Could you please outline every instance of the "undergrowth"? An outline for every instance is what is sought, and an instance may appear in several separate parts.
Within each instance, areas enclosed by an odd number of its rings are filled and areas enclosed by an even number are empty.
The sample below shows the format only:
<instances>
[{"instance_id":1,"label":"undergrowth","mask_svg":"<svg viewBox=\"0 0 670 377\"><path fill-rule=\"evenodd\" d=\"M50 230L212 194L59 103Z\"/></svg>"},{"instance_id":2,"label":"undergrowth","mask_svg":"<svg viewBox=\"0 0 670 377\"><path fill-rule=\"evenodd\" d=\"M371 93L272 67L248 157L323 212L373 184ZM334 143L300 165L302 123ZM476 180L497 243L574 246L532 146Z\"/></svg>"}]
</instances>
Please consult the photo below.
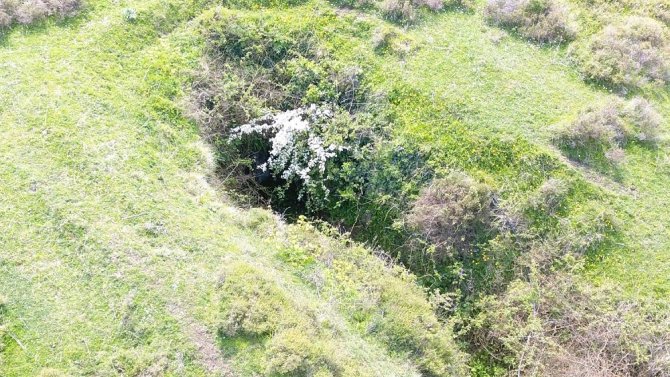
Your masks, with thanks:
<instances>
[{"instance_id":1,"label":"undergrowth","mask_svg":"<svg viewBox=\"0 0 670 377\"><path fill-rule=\"evenodd\" d=\"M579 28L569 34L558 2L538 2L502 27L524 38L509 38L485 19L483 2L439 1L348 3L311 1L90 1L91 11L80 24L9 29L0 54L5 91L0 92L1 163L1 230L0 285L10 304L0 309L0 372L7 375L80 375L123 376L179 375L308 376L618 375L667 376L668 318L663 293L663 266L645 250L664 248L665 141L666 102L655 55L663 39L627 37L638 30L611 9L646 17L640 31L664 34L663 10L635 0L569 2ZM592 55L621 71L582 83L563 43L592 48L603 34L633 45ZM605 266L625 248L637 251L628 266L656 265L630 278L622 274L614 282L591 279L598 266ZM239 189L257 203L270 204L281 216L261 209L239 210L221 194ZM613 161L612 149L629 160L610 175L598 171L598 161ZM188 92L187 109L198 128L182 115L183 87ZM653 65L638 71L637 57L649 53ZM632 291L612 286L643 276ZM630 97L618 100L594 81ZM558 44L528 45L524 39ZM614 64L605 54L622 53ZM624 31L605 32L609 23ZM596 157L582 159L582 148ZM593 9L609 9L592 18Z\"/></svg>"},{"instance_id":2,"label":"undergrowth","mask_svg":"<svg viewBox=\"0 0 670 377\"><path fill-rule=\"evenodd\" d=\"M538 376L552 369L560 374L602 372L632 375L640 370L656 371L664 358L650 360L647 356L657 351L647 341L665 320L661 315L653 318L654 325L630 336L626 346L609 346L610 339L596 338L596 307L605 316L617 317L617 308L627 302L620 293L603 292L587 283L582 287L595 295L612 296L611 301L578 303L589 294L565 290L581 272L576 266L620 236L620 223L615 213L601 208L596 201L604 195L598 188L590 187L555 158L521 139L505 140L493 135L478 135L405 82L391 82L391 91L377 92L361 67L374 70L374 57L365 55L346 64L359 75L344 92L338 85L338 57L348 53L332 49L332 40L344 34L362 46L370 36L377 53L389 51L400 32L358 23L351 27L326 12L312 19L294 18L289 11L280 17L271 13L236 16L225 14L206 26L206 35L210 35L209 62L226 62L226 54L239 58L219 67L229 75L230 87L248 88L230 103L249 109L230 117L216 110L218 98L210 96L207 120L220 119L212 133L211 121L202 122L218 147L223 168L238 167L226 177L237 176L265 188L257 191L277 209L290 217L302 214L329 222L359 240L373 243L420 277L420 281L432 289L436 310L445 318L460 318L456 333L475 357L471 365L478 371L480 359L491 367ZM629 142L654 147L661 118L645 99L635 98L628 102L616 100L602 110L588 110L555 137L569 156L597 167L596 161L618 162ZM405 124L437 121L443 129L442 145L427 151L419 140L400 139L396 130ZM534 35L531 26L543 31L552 31L536 18L519 31L540 42L565 42L575 37L567 28L551 36ZM297 60L308 63L313 74L306 81L285 78L281 72ZM556 321L570 322L574 307L584 308L580 315L595 314L583 323L560 331L551 328ZM311 370L327 363L322 355L311 354L307 348L296 365ZM392 21L411 19L411 8L395 3L385 16ZM543 309L533 311L531 317L513 310L531 297L539 297ZM377 335L392 342L409 335L409 327L387 335L383 326ZM526 182L511 191L497 185L520 176ZM569 360L587 357L589 364L577 371ZM217 82L221 77L216 73L201 78L201 83ZM357 100L342 101L343 93L357 92ZM330 77L335 86L323 88L321 77ZM554 17L551 4L537 13ZM577 150L598 154L595 158L582 157ZM554 305L552 299L565 300L566 306ZM593 351L607 343L607 353ZM284 344L278 350L280 354L291 352ZM373 313L356 313L365 321ZM616 331L629 331L624 323ZM195 97L204 98L196 86ZM277 46L270 53L265 46ZM331 28L322 28L326 19Z\"/></svg>"}]
</instances>

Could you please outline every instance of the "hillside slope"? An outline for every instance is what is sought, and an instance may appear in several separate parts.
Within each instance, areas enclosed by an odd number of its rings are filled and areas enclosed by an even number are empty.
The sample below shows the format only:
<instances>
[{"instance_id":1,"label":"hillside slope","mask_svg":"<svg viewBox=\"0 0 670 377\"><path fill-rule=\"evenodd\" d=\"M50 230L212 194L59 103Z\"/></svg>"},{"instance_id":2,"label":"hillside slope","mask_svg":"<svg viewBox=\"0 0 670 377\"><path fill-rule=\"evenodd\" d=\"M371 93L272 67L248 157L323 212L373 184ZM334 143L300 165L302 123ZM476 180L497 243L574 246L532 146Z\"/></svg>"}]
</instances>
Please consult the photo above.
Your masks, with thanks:
<instances>
[{"instance_id":1,"label":"hillside slope","mask_svg":"<svg viewBox=\"0 0 670 377\"><path fill-rule=\"evenodd\" d=\"M543 375L543 351L526 357L526 350L554 351L562 357L558 375L588 375L599 367L603 375L623 375L647 367L649 375L666 376L669 364L670 222L666 208L670 201L670 161L667 120L660 125L660 140L654 149L634 142L625 146L626 162L608 171L571 159L555 144L556 132L586 109L621 97L645 96L666 120L670 118L668 86L646 86L624 93L582 80L566 45L537 45L483 19L484 1L475 1L472 9L452 5L434 13L422 8L411 26L383 18L375 9L320 1L237 1L189 0L87 0L78 16L7 28L0 40L0 325L0 376L258 376L442 376ZM280 63L255 62L254 52L283 55L287 67L331 80L342 66L362 69L368 97L351 119L384 123L379 143L365 152L360 169L375 187L335 193L346 200L311 217L325 219L367 245L361 245L320 222L311 222L288 206L274 207L293 221L264 209L242 209L231 188L227 141L211 136L193 111L193 92L208 84L207 67L233 76L248 69L275 95L272 69ZM491 227L517 221L526 233L495 229L481 237L462 238L471 254L434 263L435 244L408 256L407 213L431 182L450 182L457 170L490 194ZM570 2L586 38L611 21L635 12L634 2L621 0L622 9L602 1L592 10L579 1ZM568 185L557 208L542 213L544 184L559 181ZM580 370L578 359L595 354L623 360L621 370L599 359ZM253 111L287 110L270 106L256 108L255 92L242 97ZM311 87L296 103L306 106L318 90ZM303 56L292 56L305 40L313 44ZM374 131L353 129L354 139ZM232 80L228 91L244 85ZM545 314L552 329L542 329Z\"/></svg>"},{"instance_id":2,"label":"hillside slope","mask_svg":"<svg viewBox=\"0 0 670 377\"><path fill-rule=\"evenodd\" d=\"M438 323L423 292L405 271L389 267L363 249L321 236L307 225L285 226L267 212L236 210L206 181L213 169L212 154L199 140L197 129L180 115L175 103L184 77L198 63L198 48L188 21L205 9L204 4L187 1L141 1L119 4L109 1L89 1L83 15L68 21L53 20L33 28L18 27L9 32L2 45L1 144L0 285L3 297L3 325L0 373L4 376L55 375L249 375L259 372L290 374L303 369L328 375L333 367L348 375L417 375L423 369L437 374L458 373L464 359L453 343L449 328ZM125 8L133 8L139 18L130 21L124 19ZM288 331L298 325L300 332Z\"/></svg>"}]
</instances>

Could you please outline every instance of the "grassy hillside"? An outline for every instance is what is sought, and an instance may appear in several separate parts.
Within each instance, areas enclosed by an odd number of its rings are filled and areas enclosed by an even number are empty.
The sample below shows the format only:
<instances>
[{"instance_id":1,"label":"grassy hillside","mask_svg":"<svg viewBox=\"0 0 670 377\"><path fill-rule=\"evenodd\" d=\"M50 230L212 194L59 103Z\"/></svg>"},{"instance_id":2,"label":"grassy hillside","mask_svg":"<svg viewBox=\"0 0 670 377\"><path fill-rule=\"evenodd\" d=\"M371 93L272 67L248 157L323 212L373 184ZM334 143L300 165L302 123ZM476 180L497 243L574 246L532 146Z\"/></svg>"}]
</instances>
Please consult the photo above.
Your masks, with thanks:
<instances>
[{"instance_id":1,"label":"grassy hillside","mask_svg":"<svg viewBox=\"0 0 670 377\"><path fill-rule=\"evenodd\" d=\"M448 327L438 324L422 291L405 272L389 267L360 248L320 236L307 226L285 226L263 211L246 212L232 208L206 180L212 169L212 153L199 141L197 129L180 115L175 103L184 75L197 63L199 47L188 20L204 9L196 2L142 2L123 4L88 2L86 14L66 23L50 21L33 29L13 28L2 46L3 75L2 210L2 290L4 298L2 376L52 375L58 371L64 375L243 375L318 369L326 376L333 367L349 375L416 375L422 370L459 369L462 357L453 345ZM125 7L134 7L139 17L132 24L123 19ZM296 323L304 330L296 334L280 332ZM381 336L372 336L366 329L374 324ZM295 342L315 347L311 351L295 347Z\"/></svg>"},{"instance_id":2,"label":"grassy hillside","mask_svg":"<svg viewBox=\"0 0 670 377\"><path fill-rule=\"evenodd\" d=\"M0 255L0 376L176 376L187 375L424 376L503 375L508 372L541 375L531 362L509 356L538 339L539 349L566 351L565 362L585 357L577 341L563 348L542 340L562 333L536 328L537 307L556 307L546 316L595 333L615 322L622 333L596 344L617 357L619 341L635 369L667 354L670 262L668 122L662 122L657 148L631 143L625 147L626 163L605 170L567 157L555 142L557 132L587 108L621 97L645 96L666 120L670 118L668 86L645 85L625 91L583 79L567 45L540 45L485 21L483 0L470 7L448 6L439 12L420 9L411 25L391 21L373 7L343 7L317 0L295 3L189 0L87 0L78 15L64 20L57 17L4 29L0 45ZM306 214L327 220L367 246L361 246L322 223L312 223L287 206L291 224L266 209L240 209L238 186L230 185L230 146L215 132L229 132L233 123L212 133L193 108L193 95L212 77L230 86L213 86L221 97L241 89L244 75L255 71L263 79L284 71L253 56L257 48L281 55L290 69L301 38L312 43L297 60L319 79L290 104L307 105L314 96L331 97L329 82L354 66L363 72L365 104L343 116L353 139L371 137L360 166L336 171L352 185L333 193L339 205ZM432 179L448 178L457 170L490 189L510 220L519 213L527 233L501 232L472 239L475 251L466 257L418 265L437 250L409 255L405 214ZM582 43L608 24L630 13L650 14L654 11L623 0L615 3L571 1L569 6L580 28L574 43ZM565 181L568 188L555 214L529 207L552 179ZM244 121L287 107L266 102L251 90L234 100L244 106ZM534 258L541 245L556 250L574 240L584 251L555 252L539 267ZM652 375L667 376L665 360ZM527 332L506 336L515 325ZM334 139L349 140L336 127ZM523 326L508 322L518 318L528 319Z\"/></svg>"}]
</instances>

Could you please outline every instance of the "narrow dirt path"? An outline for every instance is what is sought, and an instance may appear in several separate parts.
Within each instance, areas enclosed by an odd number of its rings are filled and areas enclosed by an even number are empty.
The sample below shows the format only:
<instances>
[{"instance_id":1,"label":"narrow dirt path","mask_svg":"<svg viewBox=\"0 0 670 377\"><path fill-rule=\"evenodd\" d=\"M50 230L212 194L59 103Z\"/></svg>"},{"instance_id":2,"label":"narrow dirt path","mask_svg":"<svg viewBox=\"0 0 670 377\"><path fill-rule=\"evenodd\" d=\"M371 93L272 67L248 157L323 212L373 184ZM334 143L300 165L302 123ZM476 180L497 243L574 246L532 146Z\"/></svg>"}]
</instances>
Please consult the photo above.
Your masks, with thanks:
<instances>
[{"instance_id":1,"label":"narrow dirt path","mask_svg":"<svg viewBox=\"0 0 670 377\"><path fill-rule=\"evenodd\" d=\"M217 346L215 337L208 330L205 326L199 323L181 306L177 303L169 303L167 308L169 313L180 323L185 333L196 347L198 351L198 359L202 366L213 376L228 377L235 377L231 367L226 361Z\"/></svg>"}]
</instances>

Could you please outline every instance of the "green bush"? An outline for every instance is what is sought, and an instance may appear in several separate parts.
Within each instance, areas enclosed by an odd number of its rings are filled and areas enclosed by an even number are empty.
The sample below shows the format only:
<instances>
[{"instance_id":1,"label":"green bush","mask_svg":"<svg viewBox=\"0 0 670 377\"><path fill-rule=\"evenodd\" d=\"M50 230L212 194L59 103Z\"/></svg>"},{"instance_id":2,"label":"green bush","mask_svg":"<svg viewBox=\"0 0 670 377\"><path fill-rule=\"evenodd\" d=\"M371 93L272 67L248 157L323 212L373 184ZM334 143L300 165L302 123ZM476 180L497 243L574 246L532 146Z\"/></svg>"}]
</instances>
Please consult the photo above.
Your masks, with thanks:
<instances>
[{"instance_id":1,"label":"green bush","mask_svg":"<svg viewBox=\"0 0 670 377\"><path fill-rule=\"evenodd\" d=\"M640 86L651 83L664 85L670 78L670 45L667 41L668 35L666 27L656 20L645 17L630 16L621 24L610 25L592 37L583 46L572 49L572 54L585 77L589 80L599 81L614 86Z\"/></svg>"},{"instance_id":2,"label":"green bush","mask_svg":"<svg viewBox=\"0 0 670 377\"><path fill-rule=\"evenodd\" d=\"M228 177L228 184L239 189L258 193L279 207L300 209L306 207L313 212L319 211L328 199L329 185L324 184L331 164L341 164L339 160L328 161L327 166L319 164L305 168L313 161L306 161L300 153L309 152L312 157L326 155L317 151L332 144L349 148L339 135L346 135L350 116L365 104L367 92L361 68L332 59L329 52L314 35L313 25L306 23L271 22L261 15L237 16L223 12L208 22L206 30L209 57L193 86L190 98L191 115L197 121L206 137L218 147L221 175ZM313 104L318 108L331 108L334 115L309 124L310 132L291 132L290 143L274 143L285 147L282 155L273 148L273 140L289 131L294 123L275 121L283 115L299 112L305 116ZM253 128L264 132L237 132L239 137L231 138L231 131ZM320 140L318 148L308 142ZM280 163L270 164L272 169L262 169L272 161ZM275 126L272 130L264 130L266 124Z\"/></svg>"},{"instance_id":3,"label":"green bush","mask_svg":"<svg viewBox=\"0 0 670 377\"><path fill-rule=\"evenodd\" d=\"M384 51L390 49L394 40L399 36L399 32L392 28L384 25L375 29L372 38L372 42L373 46L376 51Z\"/></svg>"},{"instance_id":4,"label":"green bush","mask_svg":"<svg viewBox=\"0 0 670 377\"><path fill-rule=\"evenodd\" d=\"M266 373L273 376L277 375L282 376L333 376L337 374L331 370L333 362L329 358L337 352L326 342L319 341L319 335L313 332L313 329L302 328L298 327L284 330L277 333L268 341L267 346Z\"/></svg>"},{"instance_id":5,"label":"green bush","mask_svg":"<svg viewBox=\"0 0 670 377\"><path fill-rule=\"evenodd\" d=\"M363 85L362 71L358 67L331 59L327 50L314 35L312 26L305 24L285 25L280 22L269 22L262 16L249 16L241 17L223 14L206 29L209 59L193 92L195 109L203 109L204 117L201 121L220 131L246 123L257 116L273 110L285 111L311 104L332 103L352 111L364 102L366 91Z\"/></svg>"},{"instance_id":6,"label":"green bush","mask_svg":"<svg viewBox=\"0 0 670 377\"><path fill-rule=\"evenodd\" d=\"M412 41L403 34L397 27L386 25L381 25L374 30L371 39L373 48L376 52L381 54L386 53L391 53L400 56L404 56L409 53L412 48L411 43Z\"/></svg>"},{"instance_id":7,"label":"green bush","mask_svg":"<svg viewBox=\"0 0 670 377\"><path fill-rule=\"evenodd\" d=\"M573 39L576 34L566 5L557 0L489 0L485 10L485 17L493 24L512 29L521 35L532 40L545 43L562 43Z\"/></svg>"},{"instance_id":8,"label":"green bush","mask_svg":"<svg viewBox=\"0 0 670 377\"><path fill-rule=\"evenodd\" d=\"M404 297L400 296L409 293L396 281L386 281L383 286L379 286L379 299L376 310L368 327L372 333L380 338L393 349L402 352L410 352L425 376L462 376L464 372L465 356L453 340L453 334L450 326L441 323L432 312L423 295L415 297ZM418 312L430 313L430 315L417 316Z\"/></svg>"},{"instance_id":9,"label":"green bush","mask_svg":"<svg viewBox=\"0 0 670 377\"><path fill-rule=\"evenodd\" d=\"M282 328L298 326L300 317L299 312L295 310L291 300L281 288L274 282L265 277L256 269L249 265L243 264L237 264L230 267L227 274L223 278L224 282L220 290L222 297L221 310L224 315L220 327L221 331L227 336L247 335L256 336L268 336Z\"/></svg>"}]
</instances>

